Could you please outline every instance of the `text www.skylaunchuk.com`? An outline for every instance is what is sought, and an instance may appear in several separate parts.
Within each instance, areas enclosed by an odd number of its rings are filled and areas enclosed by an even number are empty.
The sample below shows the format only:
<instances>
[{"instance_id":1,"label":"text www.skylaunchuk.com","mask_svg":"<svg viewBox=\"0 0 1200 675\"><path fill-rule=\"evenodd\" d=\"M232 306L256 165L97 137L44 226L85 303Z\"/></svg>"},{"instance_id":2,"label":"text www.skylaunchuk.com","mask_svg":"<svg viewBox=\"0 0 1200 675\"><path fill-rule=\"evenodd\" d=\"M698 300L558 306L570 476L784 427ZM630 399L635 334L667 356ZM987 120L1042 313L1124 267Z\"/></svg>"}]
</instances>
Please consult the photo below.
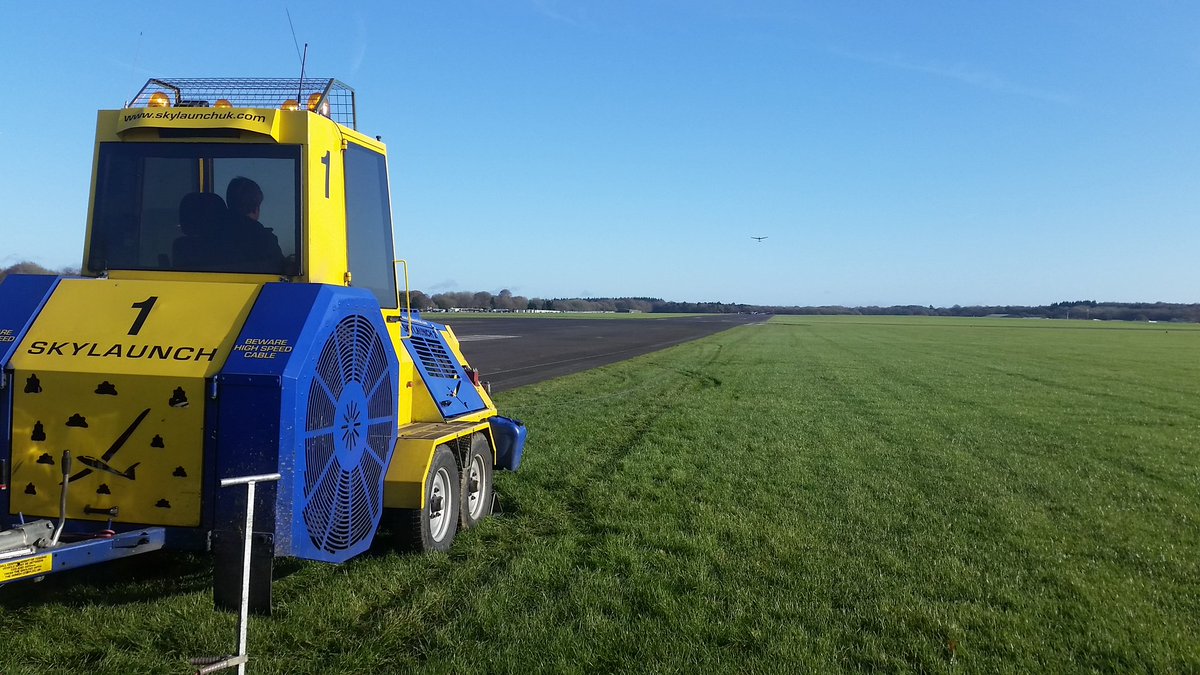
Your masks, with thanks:
<instances>
[{"instance_id":1,"label":"text www.skylaunchuk.com","mask_svg":"<svg viewBox=\"0 0 1200 675\"><path fill-rule=\"evenodd\" d=\"M124 115L124 122L132 122L140 119L179 120L247 120L264 124L267 120L266 115L242 112L224 111L193 112L189 111L159 111L151 112L147 111Z\"/></svg>"}]
</instances>

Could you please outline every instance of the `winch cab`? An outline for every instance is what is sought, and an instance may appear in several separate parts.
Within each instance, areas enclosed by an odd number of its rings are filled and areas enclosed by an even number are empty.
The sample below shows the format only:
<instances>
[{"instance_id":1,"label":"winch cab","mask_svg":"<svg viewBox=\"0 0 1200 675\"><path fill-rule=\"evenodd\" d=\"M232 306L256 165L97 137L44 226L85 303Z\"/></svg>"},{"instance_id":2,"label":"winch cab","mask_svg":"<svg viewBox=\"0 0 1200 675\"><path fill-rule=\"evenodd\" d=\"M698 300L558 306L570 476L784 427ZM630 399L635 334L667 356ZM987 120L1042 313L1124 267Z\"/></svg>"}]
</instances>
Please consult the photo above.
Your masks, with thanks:
<instances>
[{"instance_id":1,"label":"winch cab","mask_svg":"<svg viewBox=\"0 0 1200 675\"><path fill-rule=\"evenodd\" d=\"M126 109L99 112L93 189L83 274L116 278L154 278L160 271L264 276L296 282L347 285L370 290L384 310L399 309L385 148L380 141L355 131L354 91L336 80L150 80Z\"/></svg>"},{"instance_id":2,"label":"winch cab","mask_svg":"<svg viewBox=\"0 0 1200 675\"><path fill-rule=\"evenodd\" d=\"M4 368L0 450L0 583L160 547L212 547L218 554L240 544L242 502L220 489L221 482L250 475L280 475L280 480L261 489L254 530L272 543L260 557L287 556L338 563L367 550L388 508L408 539L424 550L446 550L459 527L469 527L491 511L493 468L517 468L526 433L523 424L499 416L479 373L470 368L451 329L409 312L394 250L385 144L358 131L354 90L334 79L151 79L124 109L99 112L82 278L11 277L0 285L0 366ZM96 550L98 534L139 544ZM52 538L42 537L36 517L57 520ZM218 599L228 605L232 591L218 580Z\"/></svg>"}]
</instances>

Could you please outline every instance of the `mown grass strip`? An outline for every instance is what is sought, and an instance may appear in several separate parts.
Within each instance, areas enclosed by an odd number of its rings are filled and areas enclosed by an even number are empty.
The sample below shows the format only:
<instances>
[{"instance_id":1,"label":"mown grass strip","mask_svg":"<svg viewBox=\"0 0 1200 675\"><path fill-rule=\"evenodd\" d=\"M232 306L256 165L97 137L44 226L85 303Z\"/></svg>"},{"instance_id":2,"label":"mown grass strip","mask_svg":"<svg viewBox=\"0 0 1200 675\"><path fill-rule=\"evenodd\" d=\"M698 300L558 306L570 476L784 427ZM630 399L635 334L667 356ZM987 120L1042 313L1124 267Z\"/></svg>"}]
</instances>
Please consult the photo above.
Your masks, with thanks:
<instances>
[{"instance_id":1,"label":"mown grass strip","mask_svg":"<svg viewBox=\"0 0 1200 675\"><path fill-rule=\"evenodd\" d=\"M295 562L281 564L276 616L252 623L251 642L255 672L827 672L862 669L989 672L1200 671L1200 495L1200 330L1194 327L988 320L791 317L736 329L635 360L503 394L500 405L533 429L524 467L498 479L505 512L463 536L449 556L409 556L383 551L340 567ZM186 657L231 650L234 617L211 612L207 558L168 554L0 589L0 672L186 672Z\"/></svg>"}]
</instances>

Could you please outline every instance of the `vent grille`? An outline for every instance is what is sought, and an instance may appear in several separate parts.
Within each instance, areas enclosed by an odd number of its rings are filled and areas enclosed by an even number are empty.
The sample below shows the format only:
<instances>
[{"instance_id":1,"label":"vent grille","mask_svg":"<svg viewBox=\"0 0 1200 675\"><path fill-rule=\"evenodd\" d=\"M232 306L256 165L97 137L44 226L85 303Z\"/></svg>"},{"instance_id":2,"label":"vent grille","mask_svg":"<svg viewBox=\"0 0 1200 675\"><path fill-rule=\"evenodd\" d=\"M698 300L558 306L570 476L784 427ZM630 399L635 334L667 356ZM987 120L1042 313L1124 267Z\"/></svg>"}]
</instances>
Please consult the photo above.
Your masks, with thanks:
<instances>
[{"instance_id":1,"label":"vent grille","mask_svg":"<svg viewBox=\"0 0 1200 675\"><path fill-rule=\"evenodd\" d=\"M446 379L460 379L454 362L440 340L427 338L415 332L411 336L411 343L418 359L423 363L427 373L431 376Z\"/></svg>"}]
</instances>

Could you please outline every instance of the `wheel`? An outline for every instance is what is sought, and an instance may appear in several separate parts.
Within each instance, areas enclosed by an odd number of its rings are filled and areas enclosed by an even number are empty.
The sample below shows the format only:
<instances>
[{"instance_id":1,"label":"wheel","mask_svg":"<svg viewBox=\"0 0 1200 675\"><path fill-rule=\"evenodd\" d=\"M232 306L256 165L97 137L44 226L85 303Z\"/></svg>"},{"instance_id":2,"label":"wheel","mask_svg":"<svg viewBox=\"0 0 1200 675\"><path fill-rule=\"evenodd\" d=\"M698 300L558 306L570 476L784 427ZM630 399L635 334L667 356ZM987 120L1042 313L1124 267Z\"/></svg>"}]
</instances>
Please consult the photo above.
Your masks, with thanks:
<instances>
[{"instance_id":1,"label":"wheel","mask_svg":"<svg viewBox=\"0 0 1200 675\"><path fill-rule=\"evenodd\" d=\"M400 534L409 549L423 552L438 551L444 552L450 549L458 529L460 504L460 476L453 453L447 445L439 445L435 451L425 483L425 507L421 509L405 509L400 512Z\"/></svg>"},{"instance_id":2,"label":"wheel","mask_svg":"<svg viewBox=\"0 0 1200 675\"><path fill-rule=\"evenodd\" d=\"M491 447L485 435L481 433L472 435L470 448L464 460L461 484L461 513L460 524L463 529L471 528L492 512L493 479L493 457Z\"/></svg>"}]
</instances>

